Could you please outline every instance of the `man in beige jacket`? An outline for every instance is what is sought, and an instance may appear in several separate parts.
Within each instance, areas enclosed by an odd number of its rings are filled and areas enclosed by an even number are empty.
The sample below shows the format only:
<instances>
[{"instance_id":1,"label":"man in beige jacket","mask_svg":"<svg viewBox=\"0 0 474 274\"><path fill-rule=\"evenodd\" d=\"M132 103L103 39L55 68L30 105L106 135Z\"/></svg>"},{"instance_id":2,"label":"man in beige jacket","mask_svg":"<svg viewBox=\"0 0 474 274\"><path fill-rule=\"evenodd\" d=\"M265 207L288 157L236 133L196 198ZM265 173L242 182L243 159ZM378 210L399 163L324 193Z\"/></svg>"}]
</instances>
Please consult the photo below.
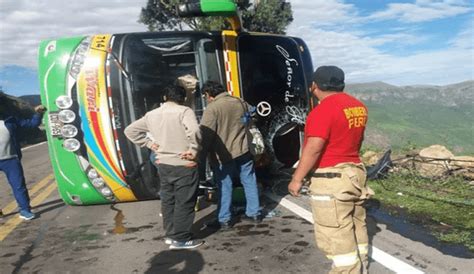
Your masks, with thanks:
<instances>
[{"instance_id":1,"label":"man in beige jacket","mask_svg":"<svg viewBox=\"0 0 474 274\"><path fill-rule=\"evenodd\" d=\"M165 103L160 107L146 113L145 116L129 125L125 130L125 134L130 141L142 147L146 147L154 151L156 155L156 162L158 166L158 173L160 178L163 221L163 225L166 231L165 243L170 244L170 249L188 249L198 247L204 243L200 240L192 240L190 231L194 220L194 210L199 179L197 166L195 159L198 149L199 127L194 112L189 107L183 106L186 96L185 89L177 85L165 89Z\"/></svg>"}]
</instances>

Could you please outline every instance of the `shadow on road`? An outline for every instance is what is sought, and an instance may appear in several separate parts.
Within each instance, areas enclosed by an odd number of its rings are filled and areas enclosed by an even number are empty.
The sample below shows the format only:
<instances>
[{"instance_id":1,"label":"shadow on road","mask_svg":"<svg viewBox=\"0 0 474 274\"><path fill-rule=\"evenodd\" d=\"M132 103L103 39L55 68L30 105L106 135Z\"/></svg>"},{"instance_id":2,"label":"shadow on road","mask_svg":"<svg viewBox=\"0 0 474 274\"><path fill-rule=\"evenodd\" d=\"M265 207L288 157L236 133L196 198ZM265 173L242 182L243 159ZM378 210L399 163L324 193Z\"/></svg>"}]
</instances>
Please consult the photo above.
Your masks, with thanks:
<instances>
[{"instance_id":1,"label":"shadow on road","mask_svg":"<svg viewBox=\"0 0 474 274\"><path fill-rule=\"evenodd\" d=\"M172 251L169 250L161 252L149 260L150 265L149 269L144 272L147 273L160 273L164 274L173 273L199 273L203 269L204 265L204 260L202 255L198 251L194 250L188 250Z\"/></svg>"},{"instance_id":2,"label":"shadow on road","mask_svg":"<svg viewBox=\"0 0 474 274\"><path fill-rule=\"evenodd\" d=\"M65 205L62 199L55 199L57 200L48 201L50 202L43 203L32 208L34 208L35 209L48 206L50 205L54 205L59 204Z\"/></svg>"},{"instance_id":3,"label":"shadow on road","mask_svg":"<svg viewBox=\"0 0 474 274\"><path fill-rule=\"evenodd\" d=\"M57 199L52 201L50 201L33 207L31 208L35 210L33 211L37 216L37 218L41 216L41 214L54 210L61 207L65 206L65 204L61 199ZM18 209L10 213L2 215L2 218L6 218L10 216L15 215L18 213ZM43 208L43 209L39 210L38 211L39 208ZM46 206L52 205L49 207ZM47 208L45 208L43 207L47 207Z\"/></svg>"},{"instance_id":4,"label":"shadow on road","mask_svg":"<svg viewBox=\"0 0 474 274\"><path fill-rule=\"evenodd\" d=\"M219 230L216 228L211 228L205 225L215 220L216 218L216 211L214 210L207 215L201 218L196 222L193 225L191 229L192 235L193 233L194 238L199 239L205 239L211 235L217 232Z\"/></svg>"},{"instance_id":5,"label":"shadow on road","mask_svg":"<svg viewBox=\"0 0 474 274\"><path fill-rule=\"evenodd\" d=\"M49 212L62 207L66 205L65 204L61 199L55 199L57 200L50 201L46 203L44 203L34 207L32 208L36 209L35 214L39 217L43 214L47 212ZM41 210L37 210L38 208L42 208Z\"/></svg>"}]
</instances>

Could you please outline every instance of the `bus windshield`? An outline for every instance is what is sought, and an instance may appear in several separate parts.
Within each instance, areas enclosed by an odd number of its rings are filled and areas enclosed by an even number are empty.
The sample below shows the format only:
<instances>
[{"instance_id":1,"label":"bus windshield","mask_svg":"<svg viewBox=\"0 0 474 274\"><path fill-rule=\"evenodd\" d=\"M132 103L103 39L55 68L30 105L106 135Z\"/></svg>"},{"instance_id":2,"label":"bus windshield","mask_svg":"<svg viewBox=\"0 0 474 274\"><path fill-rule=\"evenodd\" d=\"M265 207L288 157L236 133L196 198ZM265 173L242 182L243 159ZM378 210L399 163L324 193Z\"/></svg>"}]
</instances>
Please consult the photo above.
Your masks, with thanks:
<instances>
[{"instance_id":1,"label":"bus windshield","mask_svg":"<svg viewBox=\"0 0 474 274\"><path fill-rule=\"evenodd\" d=\"M187 94L185 105L193 109L199 119L202 113L205 103L200 91L200 85L207 80L211 80L221 82L221 78L215 43L211 36L195 33L190 35L176 34L148 33L146 34L129 34L119 38L123 46L115 48L114 55L119 56L121 69L116 65L111 67L111 82L115 113L121 115L116 115L116 124L127 125L143 116L149 111L160 106L164 101L164 93L165 87L176 84L185 88ZM147 197L156 181L156 172L149 158L149 151L134 145L127 140L122 130L117 131L117 137L123 154L128 156L123 159L127 182L132 187L136 196ZM137 186L144 186L149 189L133 189Z\"/></svg>"}]
</instances>

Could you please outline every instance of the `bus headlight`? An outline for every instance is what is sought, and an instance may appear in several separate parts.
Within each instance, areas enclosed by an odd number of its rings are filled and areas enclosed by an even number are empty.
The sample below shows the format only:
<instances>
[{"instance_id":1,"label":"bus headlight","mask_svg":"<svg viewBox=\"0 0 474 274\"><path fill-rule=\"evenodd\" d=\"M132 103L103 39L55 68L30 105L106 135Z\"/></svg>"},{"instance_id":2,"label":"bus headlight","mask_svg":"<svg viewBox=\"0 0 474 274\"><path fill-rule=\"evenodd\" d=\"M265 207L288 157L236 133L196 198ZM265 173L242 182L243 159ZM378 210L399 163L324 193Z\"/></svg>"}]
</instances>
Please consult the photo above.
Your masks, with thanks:
<instances>
[{"instance_id":1,"label":"bus headlight","mask_svg":"<svg viewBox=\"0 0 474 274\"><path fill-rule=\"evenodd\" d=\"M105 182L102 178L96 178L92 180L92 183L94 187L99 188L103 186L104 186Z\"/></svg>"},{"instance_id":2,"label":"bus headlight","mask_svg":"<svg viewBox=\"0 0 474 274\"><path fill-rule=\"evenodd\" d=\"M88 178L92 180L98 178L99 176L98 172L95 169L91 168L88 172L87 174Z\"/></svg>"},{"instance_id":3,"label":"bus headlight","mask_svg":"<svg viewBox=\"0 0 474 274\"><path fill-rule=\"evenodd\" d=\"M113 195L113 194L110 188L106 187L105 187L100 190L101 194L107 197L109 197Z\"/></svg>"},{"instance_id":4,"label":"bus headlight","mask_svg":"<svg viewBox=\"0 0 474 274\"><path fill-rule=\"evenodd\" d=\"M73 103L73 101L71 97L64 95L60 95L55 101L56 104L58 108L63 109L67 109L71 107Z\"/></svg>"},{"instance_id":5,"label":"bus headlight","mask_svg":"<svg viewBox=\"0 0 474 274\"><path fill-rule=\"evenodd\" d=\"M80 146L81 146L79 141L78 140L73 138L68 138L70 139L65 139L63 143L63 148L68 151L70 152L74 152L78 150L79 150Z\"/></svg>"},{"instance_id":6,"label":"bus headlight","mask_svg":"<svg viewBox=\"0 0 474 274\"><path fill-rule=\"evenodd\" d=\"M74 137L78 134L78 130L75 126L71 125L64 125L61 129L61 133L63 137L70 138Z\"/></svg>"},{"instance_id":7,"label":"bus headlight","mask_svg":"<svg viewBox=\"0 0 474 274\"><path fill-rule=\"evenodd\" d=\"M69 110L62 110L58 113L58 117L61 122L66 123L70 123L74 121L76 117L76 115L73 111Z\"/></svg>"}]
</instances>

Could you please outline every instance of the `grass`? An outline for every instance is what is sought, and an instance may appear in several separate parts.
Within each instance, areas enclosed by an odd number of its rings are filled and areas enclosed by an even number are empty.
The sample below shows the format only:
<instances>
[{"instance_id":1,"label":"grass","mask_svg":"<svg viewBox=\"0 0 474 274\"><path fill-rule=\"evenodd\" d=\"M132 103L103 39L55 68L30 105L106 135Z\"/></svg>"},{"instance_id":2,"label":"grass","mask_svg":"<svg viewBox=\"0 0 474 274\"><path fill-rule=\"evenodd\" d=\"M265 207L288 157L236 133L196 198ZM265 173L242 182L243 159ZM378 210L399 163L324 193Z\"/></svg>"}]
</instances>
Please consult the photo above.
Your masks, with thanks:
<instances>
[{"instance_id":1,"label":"grass","mask_svg":"<svg viewBox=\"0 0 474 274\"><path fill-rule=\"evenodd\" d=\"M375 198L381 201L384 207L401 209L407 213L410 221L427 227L435 237L444 242L456 244L462 244L472 251L474 251L474 188L466 181L458 177L453 177L440 180L432 180L424 178L412 173L408 173L391 174L386 178L382 180L370 181L369 185L373 188L376 193ZM393 210L392 214L397 214L397 210Z\"/></svg>"},{"instance_id":2,"label":"grass","mask_svg":"<svg viewBox=\"0 0 474 274\"><path fill-rule=\"evenodd\" d=\"M406 145L406 142L410 142L419 146L424 147L435 144L441 144L446 146L451 149L456 149L462 154L474 154L474 143L471 141L474 134L474 126L471 107L466 106L452 107L438 106L427 104L406 103L402 105L398 104L380 104L368 102L369 115L368 128L376 130L388 138L392 147L398 149Z\"/></svg>"}]
</instances>

